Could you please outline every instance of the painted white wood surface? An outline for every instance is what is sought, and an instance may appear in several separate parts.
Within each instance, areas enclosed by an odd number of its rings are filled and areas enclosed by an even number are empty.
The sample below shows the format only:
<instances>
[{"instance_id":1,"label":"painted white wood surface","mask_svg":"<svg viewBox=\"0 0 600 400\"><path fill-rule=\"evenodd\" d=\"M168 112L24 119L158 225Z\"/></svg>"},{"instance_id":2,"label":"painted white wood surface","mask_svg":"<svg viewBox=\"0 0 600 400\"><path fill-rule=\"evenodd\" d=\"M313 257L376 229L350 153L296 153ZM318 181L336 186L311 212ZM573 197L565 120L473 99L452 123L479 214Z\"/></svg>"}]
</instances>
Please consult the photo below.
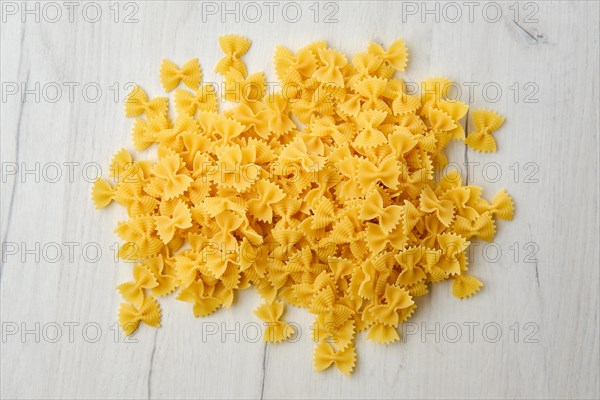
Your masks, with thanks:
<instances>
[{"instance_id":1,"label":"painted white wood surface","mask_svg":"<svg viewBox=\"0 0 600 400\"><path fill-rule=\"evenodd\" d=\"M4 3L1 28L1 159L3 168L1 230L5 258L1 272L1 398L599 398L599 268L598 222L599 5L595 2L535 2L517 4L521 28L513 21L514 3L495 3L486 9L488 21L499 4L503 14L497 23L487 22L482 14L485 3L476 4L470 22L467 4L457 3L463 15L454 23L456 14L442 2L437 5L441 18L425 13L421 2L338 2L337 23L323 23L324 15L336 9L320 5L319 22L314 23L313 2L300 3L302 20L293 24L284 20L279 2L271 23L264 3L259 23L248 8L238 24L230 16L208 15L204 22L201 4L192 2L135 2L137 23L122 23L125 14L135 10L119 3L119 22L115 23L112 3L98 3L103 13L98 23L89 23L81 15L86 2L79 3L71 23L62 4L63 17L57 22L51 8L37 21ZM499 152L486 156L453 144L449 157L464 169L465 157L470 163L469 181L483 186L489 199L503 186L512 194L516 202L516 219L510 223L499 221L495 246L484 249L481 243L471 256L471 272L485 282L484 290L466 302L452 298L448 284L436 285L430 295L421 298L405 341L382 347L361 338L357 341L358 367L349 379L332 369L324 373L312 372L312 344L309 338L310 316L303 310L289 309L286 319L300 324L303 336L295 343L268 345L252 341L257 297L251 292L242 293L231 310L222 310L207 319L193 319L190 307L171 298L162 301L163 326L158 330L142 326L133 344L114 339L117 307L121 300L113 287L130 277L130 265L114 262L112 231L125 212L116 206L96 213L89 199L89 183L81 175L96 176L93 162L105 170L111 155L119 147L130 148L131 121L123 116L123 84L137 81L153 95L161 93L157 70L163 57L179 62L198 56L207 81L219 81L212 70L220 56L216 37L225 33L239 33L254 40L245 60L251 71L264 70L275 80L270 61L277 43L295 49L313 40L324 39L348 54L364 49L369 40L387 44L403 36L412 53L406 79L412 82L435 75L447 76L466 87L473 82L472 108L488 107L506 116L508 120L497 134ZM10 95L15 83L32 89L39 81L41 97ZM205 334L216 326L242 335ZM40 162L40 177L23 173ZM24 252L39 243L42 258ZM79 83L71 102L67 82ZM53 82L62 87L62 97L56 102ZM65 162L73 162L74 179L70 180ZM63 177L53 184L57 162ZM103 255L97 261L92 247L100 246ZM67 243L77 243L71 260ZM15 163L22 169L14 176L9 171ZM57 242L63 253L54 263ZM478 324L469 340L469 323ZM103 91L96 103L94 85ZM455 343L456 325L463 335ZM88 83L87 100L80 89ZM494 344L497 326L503 333ZM97 326L103 330L94 344ZM532 11L537 22L525 19ZM121 88L115 103L115 84Z\"/></svg>"}]
</instances>

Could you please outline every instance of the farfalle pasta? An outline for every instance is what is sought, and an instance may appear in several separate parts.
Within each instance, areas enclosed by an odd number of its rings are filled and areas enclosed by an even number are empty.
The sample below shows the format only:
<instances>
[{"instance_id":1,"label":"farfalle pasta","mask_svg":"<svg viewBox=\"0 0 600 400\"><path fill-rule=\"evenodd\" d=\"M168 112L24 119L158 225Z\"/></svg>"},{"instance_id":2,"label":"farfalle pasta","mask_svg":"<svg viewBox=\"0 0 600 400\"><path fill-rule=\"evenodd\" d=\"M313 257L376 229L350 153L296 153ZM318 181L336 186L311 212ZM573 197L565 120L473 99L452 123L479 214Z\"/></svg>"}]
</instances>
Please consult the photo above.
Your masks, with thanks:
<instances>
[{"instance_id":1,"label":"farfalle pasta","mask_svg":"<svg viewBox=\"0 0 600 400\"><path fill-rule=\"evenodd\" d=\"M470 147L481 152L496 152L496 141L492 133L498 129L504 122L504 118L493 111L485 110L477 110L473 112L473 119L476 129L475 131L470 133L470 135L466 138L465 143Z\"/></svg>"},{"instance_id":2,"label":"farfalle pasta","mask_svg":"<svg viewBox=\"0 0 600 400\"><path fill-rule=\"evenodd\" d=\"M254 311L255 315L263 321L267 323L267 328L264 333L263 336L264 341L274 343L280 342L292 336L295 332L292 326L287 323L280 320L284 311L284 303L280 301L275 301L270 304L263 304Z\"/></svg>"},{"instance_id":3,"label":"farfalle pasta","mask_svg":"<svg viewBox=\"0 0 600 400\"><path fill-rule=\"evenodd\" d=\"M245 63L239 58L242 56L248 51L251 45L251 41L238 35L226 35L219 38L219 43L221 48L225 55L217 64L214 71L224 75L232 68L240 73L244 78L247 74L247 69Z\"/></svg>"},{"instance_id":4,"label":"farfalle pasta","mask_svg":"<svg viewBox=\"0 0 600 400\"><path fill-rule=\"evenodd\" d=\"M195 317L204 317L233 304L239 290L255 287L262 301L253 312L264 324L263 339L272 344L292 338L298 330L284 319L285 305L304 308L315 317L310 334L315 343L314 368L319 371L333 367L350 375L356 364L355 336L366 330L367 339L383 345L400 340L400 325L415 313L419 297L428 294L432 283L452 279L451 293L461 300L477 293L484 284L470 273L466 251L473 240L493 241L497 219L512 220L514 213L513 201L503 188L489 201L481 197L482 188L464 184L457 171L449 171L436 180L434 172L448 165L444 147L456 139L481 152L496 151L494 135L505 119L490 110L473 111L474 131L466 133L463 126L470 113L468 105L446 97L452 81L437 76L423 81L420 93L408 93L403 80L394 74L406 70L410 52L401 39L386 47L372 42L366 50L349 57L318 40L295 52L280 46L275 48L273 64L282 87L275 93L268 93L265 73L249 71L242 59L252 42L232 34L218 39L224 55L214 69L225 79L221 95L212 84L202 83L202 69L196 57L180 66L164 59L158 75L165 91L174 91L172 108L167 97L150 97L137 85L125 100L125 116L135 118L131 135L136 150L156 147L157 161L138 160L125 149L118 150L110 162L109 179L98 179L92 186L92 200L98 210L115 202L125 208L127 219L119 222L115 232L123 241L118 257L133 262L132 280L117 285L122 300L117 319L128 336L142 324L159 327L161 311L156 298L171 295L188 306ZM219 113L219 102L229 102L232 106Z\"/></svg>"},{"instance_id":5,"label":"farfalle pasta","mask_svg":"<svg viewBox=\"0 0 600 400\"><path fill-rule=\"evenodd\" d=\"M160 80L165 91L169 92L178 86L181 81L189 88L193 90L197 89L201 81L202 75L202 71L197 58L194 58L185 63L180 69L176 64L168 60L163 60L160 69Z\"/></svg>"},{"instance_id":6,"label":"farfalle pasta","mask_svg":"<svg viewBox=\"0 0 600 400\"><path fill-rule=\"evenodd\" d=\"M168 98L164 97L160 97L150 100L144 90L138 86L135 86L134 88L125 99L125 109L127 117L133 117L143 115L145 115L149 120L156 116L167 114Z\"/></svg>"}]
</instances>

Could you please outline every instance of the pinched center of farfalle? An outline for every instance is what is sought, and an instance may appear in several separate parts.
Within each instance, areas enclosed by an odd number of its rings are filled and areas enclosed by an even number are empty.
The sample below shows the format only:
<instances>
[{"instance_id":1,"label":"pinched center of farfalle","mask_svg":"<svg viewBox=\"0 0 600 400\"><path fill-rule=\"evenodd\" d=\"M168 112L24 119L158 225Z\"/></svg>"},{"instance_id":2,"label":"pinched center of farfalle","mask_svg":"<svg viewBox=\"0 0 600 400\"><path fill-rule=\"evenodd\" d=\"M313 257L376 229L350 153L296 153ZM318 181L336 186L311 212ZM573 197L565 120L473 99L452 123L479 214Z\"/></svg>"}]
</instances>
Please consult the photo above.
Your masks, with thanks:
<instances>
[{"instance_id":1,"label":"pinched center of farfalle","mask_svg":"<svg viewBox=\"0 0 600 400\"><path fill-rule=\"evenodd\" d=\"M315 344L314 368L321 371L332 365L349 375L356 365L355 337L365 329L368 339L382 344L399 340L398 327L416 311L416 298L428 293L430 284L451 278L453 295L463 299L478 292L483 283L468 274L466 251L473 237L490 242L496 233L495 217L510 220L513 216L513 202L503 189L489 202L481 197L481 187L463 185L458 172L448 172L436 183L433 172L449 163L443 149L451 140L461 140L477 151L496 151L494 133L505 120L493 111L479 110L472 112L475 130L466 135L461 120L469 113L467 104L446 98L452 82L444 78L430 78L421 84L420 93L409 93L403 80L393 75L406 69L409 51L401 39L386 48L373 43L350 59L321 40L294 52L279 45L275 50L274 67L280 82L276 93L269 93L266 76L261 71L250 74L241 58L250 48L250 40L231 34L218 40L225 55L214 69L224 77L221 94L212 84L202 84L202 70L197 58L187 62L181 67L165 59L160 68L160 81L167 92L174 91L174 116L168 113L168 97L151 98L137 85L129 95L125 105L127 117L136 117L131 138L136 149L156 148L157 161L136 160L123 148L111 160L109 175L115 183L100 178L93 186L93 200L98 209L114 201L126 208L128 219L119 223L115 232L124 242L118 257L134 262L133 279L116 287L125 301L119 308L119 321L126 334L132 334L141 323L159 327L161 314L156 298L176 292L177 300L190 304L194 317L203 317L234 303L237 291L254 286L264 301L254 312L264 324L263 339L274 344L300 334L298 325L283 320L286 303L306 309L316 317L310 329ZM221 100L235 105L219 113Z\"/></svg>"}]
</instances>

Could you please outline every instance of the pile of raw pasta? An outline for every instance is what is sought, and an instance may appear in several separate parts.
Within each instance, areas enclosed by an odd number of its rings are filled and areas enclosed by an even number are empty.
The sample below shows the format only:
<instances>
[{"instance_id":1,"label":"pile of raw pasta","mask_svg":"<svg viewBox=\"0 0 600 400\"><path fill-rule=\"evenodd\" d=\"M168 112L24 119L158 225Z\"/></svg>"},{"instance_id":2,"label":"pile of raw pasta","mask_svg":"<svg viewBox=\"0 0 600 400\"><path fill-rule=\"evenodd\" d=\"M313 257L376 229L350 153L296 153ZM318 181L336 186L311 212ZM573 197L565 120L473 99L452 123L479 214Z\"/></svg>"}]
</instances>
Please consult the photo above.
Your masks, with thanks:
<instances>
[{"instance_id":1,"label":"pile of raw pasta","mask_svg":"<svg viewBox=\"0 0 600 400\"><path fill-rule=\"evenodd\" d=\"M495 233L494 217L511 220L514 206L506 191L500 191L491 202L481 197L481 187L463 185L457 172L449 172L434 182L434 171L448 164L443 148L452 140L462 140L478 151L496 151L493 133L502 123L504 118L488 110L471 112L475 129L466 136L460 121L468 112L468 105L445 98L452 82L441 77L423 81L420 94L407 94L403 79L393 76L406 68L409 53L402 40L395 41L388 49L373 43L349 60L343 53L327 47L326 42L315 42L295 52L279 46L275 50L274 65L282 90L269 94L264 73L249 74L241 57L249 50L250 40L232 34L218 39L225 55L214 69L225 78L221 95L212 84L201 84L202 70L196 58L181 67L165 59L160 69L160 81L167 92L174 90L174 113L168 113L168 97L151 98L138 86L126 98L126 116L135 118L132 141L138 151L155 145L158 162L137 160L123 148L111 160L110 173L114 183L101 179L94 183L92 197L98 209L114 201L127 208L128 219L117 225L116 232L124 242L118 256L133 262L133 280L117 287L125 302L120 306L119 321L126 334L132 334L141 322L158 328L161 314L156 298L176 292L176 299L190 304L195 317L207 316L222 307L231 307L238 289L255 287L264 302L254 312L265 324L264 341L281 342L294 334L294 329L283 320L284 304L302 307L314 315L314 369L323 370L334 364L346 375L356 366L355 336L364 330L371 341L387 343L399 340L398 328L416 309L415 297L427 294L431 283L452 279L452 293L461 299L476 293L483 284L468 273L466 251L472 237L491 241ZM235 105L219 113L218 105L223 100Z\"/></svg>"}]
</instances>

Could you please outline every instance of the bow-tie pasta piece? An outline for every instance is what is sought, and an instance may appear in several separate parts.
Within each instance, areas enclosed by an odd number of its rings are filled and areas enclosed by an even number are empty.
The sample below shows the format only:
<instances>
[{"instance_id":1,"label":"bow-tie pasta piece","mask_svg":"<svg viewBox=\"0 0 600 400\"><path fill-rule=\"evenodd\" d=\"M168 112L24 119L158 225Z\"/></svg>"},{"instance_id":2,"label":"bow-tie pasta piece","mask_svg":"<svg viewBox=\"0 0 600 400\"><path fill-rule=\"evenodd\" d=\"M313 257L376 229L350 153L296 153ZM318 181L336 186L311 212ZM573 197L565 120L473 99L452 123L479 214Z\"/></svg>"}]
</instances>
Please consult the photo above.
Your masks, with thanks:
<instances>
[{"instance_id":1,"label":"bow-tie pasta piece","mask_svg":"<svg viewBox=\"0 0 600 400\"><path fill-rule=\"evenodd\" d=\"M322 342L326 343L333 342L339 350L345 350L348 346L352 345L355 337L355 324L354 320L350 319L339 325L335 326L325 324L324 319L319 316L311 328L313 335L313 341L316 343Z\"/></svg>"},{"instance_id":2,"label":"bow-tie pasta piece","mask_svg":"<svg viewBox=\"0 0 600 400\"><path fill-rule=\"evenodd\" d=\"M168 108L168 98L164 97L160 97L149 100L148 96L142 88L136 85L128 95L125 100L125 111L127 117L134 117L144 115L149 119L159 115L166 115Z\"/></svg>"},{"instance_id":3,"label":"bow-tie pasta piece","mask_svg":"<svg viewBox=\"0 0 600 400\"><path fill-rule=\"evenodd\" d=\"M453 129L446 131L452 140L465 140L465 133L462 125L458 122L467 114L469 106L459 101L441 100L443 101L438 102L436 106L439 110L441 110L446 114L450 116L455 123L456 127Z\"/></svg>"},{"instance_id":4,"label":"bow-tie pasta piece","mask_svg":"<svg viewBox=\"0 0 600 400\"><path fill-rule=\"evenodd\" d=\"M133 304L135 307L140 308L144 300L144 289L151 289L158 286L158 282L150 270L141 264L137 264L134 268L133 273L134 281L124 283L118 286L117 289L121 294L125 300Z\"/></svg>"},{"instance_id":5,"label":"bow-tie pasta piece","mask_svg":"<svg viewBox=\"0 0 600 400\"><path fill-rule=\"evenodd\" d=\"M168 200L182 195L188 188L193 181L191 177L186 174L186 169L183 165L181 159L177 154L163 158L154 166L153 171L156 177L162 180L164 184L164 198Z\"/></svg>"},{"instance_id":6,"label":"bow-tie pasta piece","mask_svg":"<svg viewBox=\"0 0 600 400\"><path fill-rule=\"evenodd\" d=\"M214 71L224 76L232 67L239 72L245 78L247 74L247 70L246 66L240 58L242 56L247 52L251 45L251 41L238 35L228 35L219 37L219 43L222 50L225 55L217 64Z\"/></svg>"},{"instance_id":7,"label":"bow-tie pasta piece","mask_svg":"<svg viewBox=\"0 0 600 400\"><path fill-rule=\"evenodd\" d=\"M477 279L471 276L464 275L460 275L455 277L453 281L452 290L453 295L461 299L471 296L480 290L483 285L483 283Z\"/></svg>"},{"instance_id":8,"label":"bow-tie pasta piece","mask_svg":"<svg viewBox=\"0 0 600 400\"><path fill-rule=\"evenodd\" d=\"M376 324L369 330L368 339L383 344L399 340L400 339L396 329L401 321L401 311L410 308L415 304L408 292L402 288L397 286L388 285L385 290L384 299L385 303L371 307L365 310L364 318L367 322Z\"/></svg>"},{"instance_id":9,"label":"bow-tie pasta piece","mask_svg":"<svg viewBox=\"0 0 600 400\"><path fill-rule=\"evenodd\" d=\"M360 159L357 164L357 178L359 186L362 190L366 190L373 184L381 183L384 186L391 189L397 189L399 182L399 178L401 173L398 161L393 156L388 156L377 165L366 159Z\"/></svg>"},{"instance_id":10,"label":"bow-tie pasta piece","mask_svg":"<svg viewBox=\"0 0 600 400\"><path fill-rule=\"evenodd\" d=\"M256 73L251 75L246 78L241 72L231 66L225 76L225 81L223 99L233 102L242 102L251 103L262 100L266 90L266 79L264 73Z\"/></svg>"},{"instance_id":11,"label":"bow-tie pasta piece","mask_svg":"<svg viewBox=\"0 0 600 400\"><path fill-rule=\"evenodd\" d=\"M165 115L160 114L156 116L149 121L144 120L140 118L136 119L132 131L132 141L137 150L143 150L153 144L158 142L160 132L169 128L170 128L170 122Z\"/></svg>"},{"instance_id":12,"label":"bow-tie pasta piece","mask_svg":"<svg viewBox=\"0 0 600 400\"><path fill-rule=\"evenodd\" d=\"M384 207L383 199L379 191L375 190L369 195L365 199L363 206L362 206L360 215L361 219L366 220L377 218L380 226L385 233L388 233L396 227L400 223L402 216L402 207L394 204Z\"/></svg>"},{"instance_id":13,"label":"bow-tie pasta piece","mask_svg":"<svg viewBox=\"0 0 600 400\"><path fill-rule=\"evenodd\" d=\"M347 64L347 60L343 53L330 49L319 48L318 51L319 58L324 66L316 70L313 76L316 80L325 83L332 83L341 88L344 88L344 76L342 70Z\"/></svg>"},{"instance_id":14,"label":"bow-tie pasta piece","mask_svg":"<svg viewBox=\"0 0 600 400\"><path fill-rule=\"evenodd\" d=\"M327 369L333 364L343 373L348 376L353 371L356 361L356 353L353 345L351 345L340 351L336 351L332 345L328 343L320 343L315 347L314 358L314 366L316 371L321 371Z\"/></svg>"},{"instance_id":15,"label":"bow-tie pasta piece","mask_svg":"<svg viewBox=\"0 0 600 400\"><path fill-rule=\"evenodd\" d=\"M175 109L180 114L194 116L198 110L201 111L210 111L217 112L217 94L215 88L210 84L204 84L194 93L181 89L177 89L175 93Z\"/></svg>"},{"instance_id":16,"label":"bow-tie pasta piece","mask_svg":"<svg viewBox=\"0 0 600 400\"><path fill-rule=\"evenodd\" d=\"M154 297L169 295L178 286L175 274L174 267L168 258L163 257L163 255L159 255L147 259L144 264L152 273L156 279L157 285L150 290Z\"/></svg>"},{"instance_id":17,"label":"bow-tie pasta piece","mask_svg":"<svg viewBox=\"0 0 600 400\"><path fill-rule=\"evenodd\" d=\"M187 205L181 201L178 202L170 216L161 215L155 217L156 229L159 237L160 237L164 244L168 244L173 238L177 229L182 229L184 230L192 226L192 219L190 211Z\"/></svg>"},{"instance_id":18,"label":"bow-tie pasta piece","mask_svg":"<svg viewBox=\"0 0 600 400\"><path fill-rule=\"evenodd\" d=\"M119 323L126 335L131 335L138 328L140 321L152 327L160 327L161 313L160 307L153 297L145 297L141 306L137 308L131 304L123 303L120 306L118 320L119 318Z\"/></svg>"},{"instance_id":19,"label":"bow-tie pasta piece","mask_svg":"<svg viewBox=\"0 0 600 400\"><path fill-rule=\"evenodd\" d=\"M367 110L362 112L357 116L356 120L360 129L354 140L353 145L360 148L368 149L376 147L386 143L386 136L380 127L387 117L387 113L385 111L373 110Z\"/></svg>"},{"instance_id":20,"label":"bow-tie pasta piece","mask_svg":"<svg viewBox=\"0 0 600 400\"><path fill-rule=\"evenodd\" d=\"M419 247L412 247L398 253L395 257L397 262L402 267L402 271L398 276L397 283L403 287L409 287L427 278L426 275L421 265L420 266L423 256L423 248Z\"/></svg>"},{"instance_id":21,"label":"bow-tie pasta piece","mask_svg":"<svg viewBox=\"0 0 600 400\"><path fill-rule=\"evenodd\" d=\"M503 124L505 118L494 112L489 110L477 110L473 112L473 120L476 130L469 133L465 141L468 146L480 152L495 152L497 147L495 138L491 133L495 131Z\"/></svg>"},{"instance_id":22,"label":"bow-tie pasta piece","mask_svg":"<svg viewBox=\"0 0 600 400\"><path fill-rule=\"evenodd\" d=\"M370 42L368 50L369 53L374 55L378 58L388 63L396 70L401 72L405 70L408 62L409 53L403 40L399 39L391 44L387 51L381 46L375 43Z\"/></svg>"},{"instance_id":23,"label":"bow-tie pasta piece","mask_svg":"<svg viewBox=\"0 0 600 400\"><path fill-rule=\"evenodd\" d=\"M455 206L453 202L449 200L439 200L430 186L426 186L422 192L420 198L420 210L426 213L434 213L443 225L447 227L450 226L455 214Z\"/></svg>"},{"instance_id":24,"label":"bow-tie pasta piece","mask_svg":"<svg viewBox=\"0 0 600 400\"><path fill-rule=\"evenodd\" d=\"M489 212L485 212L478 216L473 221L461 216L457 216L454 227L454 231L468 239L475 236L490 243L495 235L495 225L492 216Z\"/></svg>"},{"instance_id":25,"label":"bow-tie pasta piece","mask_svg":"<svg viewBox=\"0 0 600 400\"><path fill-rule=\"evenodd\" d=\"M252 199L248 201L248 207L257 220L269 223L271 223L273 218L273 212L272 205L284 199L286 196L282 189L272 182L265 180L261 180L256 183L256 192L260 198L256 199Z\"/></svg>"},{"instance_id":26,"label":"bow-tie pasta piece","mask_svg":"<svg viewBox=\"0 0 600 400\"><path fill-rule=\"evenodd\" d=\"M222 302L220 299L214 296L214 286L211 287L206 285L202 279L198 281L193 281L186 287L180 290L177 300L194 304L193 305L193 313L195 318L206 316L211 314L217 310L221 306Z\"/></svg>"},{"instance_id":27,"label":"bow-tie pasta piece","mask_svg":"<svg viewBox=\"0 0 600 400\"><path fill-rule=\"evenodd\" d=\"M92 190L92 198L96 209L101 209L107 206L114 200L116 192L114 187L106 180L99 177L94 184Z\"/></svg>"},{"instance_id":28,"label":"bow-tie pasta piece","mask_svg":"<svg viewBox=\"0 0 600 400\"><path fill-rule=\"evenodd\" d=\"M254 312L256 316L268 324L267 328L263 335L263 340L266 342L276 343L287 339L295 333L295 331L292 326L280 320L284 311L284 304L277 301L271 304L265 304L257 308Z\"/></svg>"},{"instance_id":29,"label":"bow-tie pasta piece","mask_svg":"<svg viewBox=\"0 0 600 400\"><path fill-rule=\"evenodd\" d=\"M158 328L162 312L155 298L171 296L191 307L193 317L204 317L234 305L239 290L255 287L263 302L253 313L265 324L263 340L271 344L287 341L297 333L293 323L282 321L286 303L314 314L311 337L316 345L313 356L314 368L319 372L332 366L349 376L356 364L355 338L362 332L373 342L387 345L400 340L399 327L413 315L421 298L429 293L431 284L452 279L452 295L463 300L479 292L484 285L469 273L482 260L466 258L472 240L493 241L498 219L513 220L515 203L503 188L490 200L483 198L480 186L464 185L458 172L436 173L450 163L445 149L454 139L480 151L496 151L494 133L505 119L492 111L479 110L472 112L475 129L466 136L463 125L470 106L447 96L454 82L442 77L427 78L414 93L397 73L406 71L410 54L401 38L386 46L370 42L365 51L347 55L318 40L296 51L276 46L272 65L281 84L274 93L264 72L249 73L242 59L252 42L238 35L225 35L217 41L224 54L214 68L223 78L223 84L202 83L202 69L196 57L181 66L164 59L159 70L160 84L171 96L151 98L137 85L125 100L126 117L135 117L131 136L135 150L156 151L152 160L142 160L123 148L111 158L108 179L96 179L90 191L95 208L101 209L114 202L123 207L126 217L114 230L122 241L117 257L131 262L133 279L116 287L126 302L119 306L118 320L126 335L132 334L141 322ZM230 103L221 112L220 102ZM175 105L169 115L169 100Z\"/></svg>"},{"instance_id":30,"label":"bow-tie pasta piece","mask_svg":"<svg viewBox=\"0 0 600 400\"><path fill-rule=\"evenodd\" d=\"M482 198L476 199L477 209L483 212L487 211L494 215L495 215L502 219L507 220L512 220L514 216L514 204L512 199L504 189L501 189L494 197L491 203L486 200Z\"/></svg>"},{"instance_id":31,"label":"bow-tie pasta piece","mask_svg":"<svg viewBox=\"0 0 600 400\"><path fill-rule=\"evenodd\" d=\"M277 93L266 98L266 106L270 114L268 121L268 126L270 131L279 136L280 135L286 134L296 127L295 123L290 118L288 102L286 100L281 94Z\"/></svg>"},{"instance_id":32,"label":"bow-tie pasta piece","mask_svg":"<svg viewBox=\"0 0 600 400\"><path fill-rule=\"evenodd\" d=\"M145 179L148 175L151 164L149 161L144 161L138 162L134 161L130 153L126 149L122 148L114 154L109 167L109 176L112 177L115 181L128 183L136 180L136 178Z\"/></svg>"},{"instance_id":33,"label":"bow-tie pasta piece","mask_svg":"<svg viewBox=\"0 0 600 400\"><path fill-rule=\"evenodd\" d=\"M181 81L189 88L193 90L197 90L202 78L202 71L197 58L193 58L184 64L181 69L177 67L177 65L171 61L165 59L162 62L160 70L160 80L165 91L169 92L178 86Z\"/></svg>"},{"instance_id":34,"label":"bow-tie pasta piece","mask_svg":"<svg viewBox=\"0 0 600 400\"><path fill-rule=\"evenodd\" d=\"M156 255L161 251L163 244L158 237L155 236L155 225L153 217L149 215L141 215L133 218L125 222L120 222L114 231L127 243L119 251L119 257L128 260L139 260Z\"/></svg>"}]
</instances>

